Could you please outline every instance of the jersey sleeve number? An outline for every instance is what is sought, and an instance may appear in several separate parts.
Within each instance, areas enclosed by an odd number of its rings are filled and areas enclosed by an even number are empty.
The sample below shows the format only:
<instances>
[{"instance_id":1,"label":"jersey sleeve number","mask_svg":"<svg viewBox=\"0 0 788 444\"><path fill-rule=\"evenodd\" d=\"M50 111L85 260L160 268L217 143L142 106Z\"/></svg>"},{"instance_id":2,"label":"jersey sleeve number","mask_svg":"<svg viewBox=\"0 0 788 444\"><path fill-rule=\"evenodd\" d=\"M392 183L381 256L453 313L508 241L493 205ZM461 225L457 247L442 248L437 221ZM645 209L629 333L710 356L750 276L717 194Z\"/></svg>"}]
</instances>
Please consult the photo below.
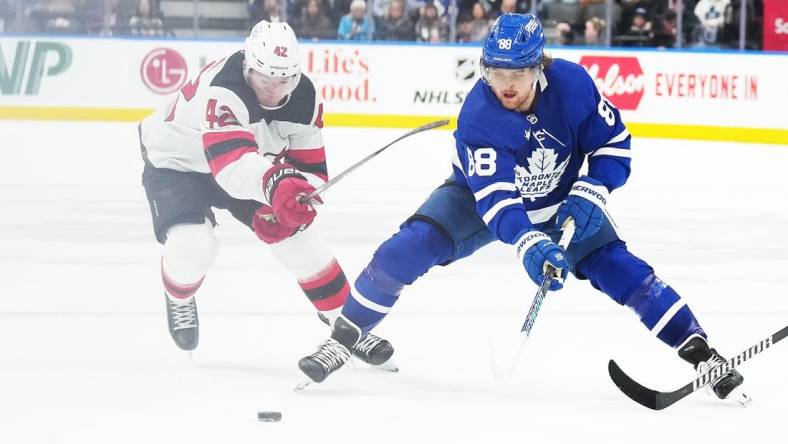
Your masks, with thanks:
<instances>
[{"instance_id":1,"label":"jersey sleeve number","mask_svg":"<svg viewBox=\"0 0 788 444\"><path fill-rule=\"evenodd\" d=\"M615 115L613 111L615 108L605 97L601 97L601 98L598 104L598 112L600 116L604 119L608 126L614 126L615 122Z\"/></svg>"},{"instance_id":2,"label":"jersey sleeve number","mask_svg":"<svg viewBox=\"0 0 788 444\"><path fill-rule=\"evenodd\" d=\"M492 148L479 148L472 152L470 148L466 148L466 152L468 164L468 176L478 175L479 176L491 176L495 174L496 170L496 166L497 152Z\"/></svg>"}]
</instances>

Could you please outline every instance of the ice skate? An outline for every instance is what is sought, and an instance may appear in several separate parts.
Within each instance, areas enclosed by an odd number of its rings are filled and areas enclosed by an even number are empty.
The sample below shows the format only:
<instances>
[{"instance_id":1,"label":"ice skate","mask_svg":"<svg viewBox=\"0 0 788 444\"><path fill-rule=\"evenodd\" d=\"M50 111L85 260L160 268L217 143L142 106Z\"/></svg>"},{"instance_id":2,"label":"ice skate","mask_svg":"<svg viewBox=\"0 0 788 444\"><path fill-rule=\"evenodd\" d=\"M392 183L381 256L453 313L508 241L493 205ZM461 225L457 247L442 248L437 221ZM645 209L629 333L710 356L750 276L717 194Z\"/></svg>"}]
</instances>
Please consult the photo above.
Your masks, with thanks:
<instances>
[{"instance_id":1,"label":"ice skate","mask_svg":"<svg viewBox=\"0 0 788 444\"><path fill-rule=\"evenodd\" d=\"M706 373L710 370L722 364L726 361L715 349L710 348L706 340L702 337L698 335L693 335L679 347L678 352L679 356L684 360L692 364L700 375ZM709 383L708 388L719 398L725 400L732 400L743 406L747 405L752 399L743 391L743 377L737 370L731 370L714 379Z\"/></svg>"},{"instance_id":2,"label":"ice skate","mask_svg":"<svg viewBox=\"0 0 788 444\"><path fill-rule=\"evenodd\" d=\"M369 333L349 349L352 355L366 364L373 366L380 370L386 371L397 372L398 368L390 359L394 352L393 347L390 342L376 335ZM319 312L318 316L325 324L330 325L328 319ZM349 323L343 319L344 324L349 324ZM349 327L355 330L354 326L350 325Z\"/></svg>"},{"instance_id":3,"label":"ice skate","mask_svg":"<svg viewBox=\"0 0 788 444\"><path fill-rule=\"evenodd\" d=\"M191 297L184 301L173 300L165 292L165 297L167 312L168 325L170 334L177 346L183 350L189 351L193 350L197 347L199 338L199 327L197 310L195 297Z\"/></svg>"},{"instance_id":4,"label":"ice skate","mask_svg":"<svg viewBox=\"0 0 788 444\"><path fill-rule=\"evenodd\" d=\"M300 369L309 379L301 382L297 385L296 390L301 390L307 386L312 381L319 383L323 381L331 374L343 366L350 358L350 353L348 349L337 341L333 339L329 339L320 346L316 352L301 359L298 364Z\"/></svg>"}]
</instances>

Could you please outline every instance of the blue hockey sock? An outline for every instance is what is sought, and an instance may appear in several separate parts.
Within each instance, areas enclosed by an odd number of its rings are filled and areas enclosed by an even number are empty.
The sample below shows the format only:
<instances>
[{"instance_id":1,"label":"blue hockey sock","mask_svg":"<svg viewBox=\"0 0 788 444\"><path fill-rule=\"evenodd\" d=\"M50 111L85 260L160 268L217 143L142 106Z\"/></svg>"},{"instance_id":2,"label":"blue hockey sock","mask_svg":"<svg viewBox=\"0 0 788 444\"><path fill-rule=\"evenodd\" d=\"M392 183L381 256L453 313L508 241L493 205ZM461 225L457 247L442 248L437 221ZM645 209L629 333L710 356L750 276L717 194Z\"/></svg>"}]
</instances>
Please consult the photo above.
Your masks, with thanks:
<instances>
[{"instance_id":1,"label":"blue hockey sock","mask_svg":"<svg viewBox=\"0 0 788 444\"><path fill-rule=\"evenodd\" d=\"M603 292L620 304L631 308L639 317L642 323L662 341L674 348L680 345L691 335L698 334L706 338L705 334L688 306L674 290L654 275L653 270L646 262L631 254L623 241L615 241L600 248L576 265L579 274L587 277L595 288Z\"/></svg>"},{"instance_id":2,"label":"blue hockey sock","mask_svg":"<svg viewBox=\"0 0 788 444\"><path fill-rule=\"evenodd\" d=\"M422 220L413 220L403 225L400 231L383 243L376 251L372 260L359 276L354 284L356 289L346 301L341 314L362 329L363 335L380 323L391 309L405 285L409 285L435 265L447 261L452 254L453 244L449 238L430 223Z\"/></svg>"},{"instance_id":3,"label":"blue hockey sock","mask_svg":"<svg viewBox=\"0 0 788 444\"><path fill-rule=\"evenodd\" d=\"M625 304L638 314L643 324L648 328L661 340L670 346L675 348L682 344L690 335L697 334L706 337L705 333L699 325L696 319L686 303L672 288L651 273L631 295Z\"/></svg>"}]
</instances>

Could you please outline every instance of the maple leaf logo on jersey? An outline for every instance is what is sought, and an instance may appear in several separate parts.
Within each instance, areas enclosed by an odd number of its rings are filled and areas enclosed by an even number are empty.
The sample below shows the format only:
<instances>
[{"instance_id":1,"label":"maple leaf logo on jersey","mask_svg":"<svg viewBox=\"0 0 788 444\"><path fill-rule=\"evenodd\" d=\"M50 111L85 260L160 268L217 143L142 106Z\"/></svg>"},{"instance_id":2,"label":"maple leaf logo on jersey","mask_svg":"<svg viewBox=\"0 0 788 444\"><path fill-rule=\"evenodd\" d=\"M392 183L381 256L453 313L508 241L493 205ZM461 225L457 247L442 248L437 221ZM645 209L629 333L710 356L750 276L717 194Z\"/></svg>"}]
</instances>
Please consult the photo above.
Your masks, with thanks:
<instances>
[{"instance_id":1,"label":"maple leaf logo on jersey","mask_svg":"<svg viewBox=\"0 0 788 444\"><path fill-rule=\"evenodd\" d=\"M526 167L519 165L515 166L515 184L519 188L523 198L527 198L533 201L540 197L544 197L557 187L561 177L569 161L569 157L557 165L558 155L554 149L550 148L537 148L527 160L528 166Z\"/></svg>"}]
</instances>

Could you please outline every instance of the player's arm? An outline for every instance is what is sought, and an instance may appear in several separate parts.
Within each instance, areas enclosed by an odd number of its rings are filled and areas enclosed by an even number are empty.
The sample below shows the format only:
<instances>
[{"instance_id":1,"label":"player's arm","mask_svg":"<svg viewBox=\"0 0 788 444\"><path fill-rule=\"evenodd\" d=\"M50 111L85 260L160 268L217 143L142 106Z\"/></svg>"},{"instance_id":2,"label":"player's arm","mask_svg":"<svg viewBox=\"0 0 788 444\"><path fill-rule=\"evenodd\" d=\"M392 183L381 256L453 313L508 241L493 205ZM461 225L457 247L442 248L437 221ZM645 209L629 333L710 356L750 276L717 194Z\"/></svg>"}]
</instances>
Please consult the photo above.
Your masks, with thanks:
<instances>
[{"instance_id":1,"label":"player's arm","mask_svg":"<svg viewBox=\"0 0 788 444\"><path fill-rule=\"evenodd\" d=\"M588 156L588 176L601 183L610 191L623 186L630 174L631 154L630 150L631 136L623 122L619 110L608 100L601 96L592 80L587 73L583 73L585 78L583 95L586 97L584 109L585 118L578 127L578 138L581 150Z\"/></svg>"},{"instance_id":2,"label":"player's arm","mask_svg":"<svg viewBox=\"0 0 788 444\"><path fill-rule=\"evenodd\" d=\"M559 271L559 276L550 283L550 290L559 290L567 274L569 266L560 248L544 233L535 229L527 215L521 194L516 185L514 169L516 161L513 149L497 149L465 143L457 137L457 151L459 164L476 201L477 212L494 235L503 242L515 245L516 252L531 279L539 285L544 277L545 266L549 263Z\"/></svg>"},{"instance_id":3,"label":"player's arm","mask_svg":"<svg viewBox=\"0 0 788 444\"><path fill-rule=\"evenodd\" d=\"M234 198L246 200L256 200L262 203L270 203L264 193L263 176L272 166L271 162L257 154L258 145L249 124L249 111L239 97L225 88L211 86L204 105L204 117L201 121L201 128L204 151L211 173L221 188Z\"/></svg>"},{"instance_id":4,"label":"player's arm","mask_svg":"<svg viewBox=\"0 0 788 444\"><path fill-rule=\"evenodd\" d=\"M630 150L631 135L623 123L618 109L599 93L589 75L583 71L579 97L581 114L584 118L577 127L578 140L581 149L588 157L588 173L577 180L572 186L569 194L558 210L557 221L559 227L569 216L575 220L576 228L573 241L581 241L596 234L606 219L606 207L610 192L624 184L629 176L631 159Z\"/></svg>"},{"instance_id":5,"label":"player's arm","mask_svg":"<svg viewBox=\"0 0 788 444\"><path fill-rule=\"evenodd\" d=\"M285 154L285 161L295 167L313 186L317 187L325 183L328 179L328 174L324 144L322 135L323 119L323 104L318 101L311 122L307 125L298 125L298 130L289 136L289 146Z\"/></svg>"},{"instance_id":6,"label":"player's arm","mask_svg":"<svg viewBox=\"0 0 788 444\"><path fill-rule=\"evenodd\" d=\"M514 244L517 240L517 236L521 231L534 228L527 215L520 192L516 186L514 169L516 162L513 150L502 148L495 148L474 143L465 142L456 136L456 146L461 172L465 177L469 187L474 194L477 212L496 238L508 244Z\"/></svg>"}]
</instances>

